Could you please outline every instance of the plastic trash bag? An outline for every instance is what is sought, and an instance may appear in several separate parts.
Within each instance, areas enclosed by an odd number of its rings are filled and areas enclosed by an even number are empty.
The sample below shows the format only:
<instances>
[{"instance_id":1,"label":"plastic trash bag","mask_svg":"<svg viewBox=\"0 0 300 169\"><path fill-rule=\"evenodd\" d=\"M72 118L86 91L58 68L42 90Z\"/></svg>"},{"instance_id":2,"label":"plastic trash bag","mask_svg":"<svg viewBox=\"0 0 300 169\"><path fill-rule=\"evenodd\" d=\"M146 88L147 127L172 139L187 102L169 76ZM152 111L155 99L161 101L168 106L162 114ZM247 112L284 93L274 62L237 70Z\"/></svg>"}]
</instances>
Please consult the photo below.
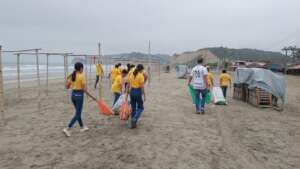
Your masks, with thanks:
<instances>
[{"instance_id":1,"label":"plastic trash bag","mask_svg":"<svg viewBox=\"0 0 300 169\"><path fill-rule=\"evenodd\" d=\"M214 104L221 105L226 105L226 101L223 95L222 89L219 87L213 87L212 94L212 100Z\"/></svg>"},{"instance_id":2,"label":"plastic trash bag","mask_svg":"<svg viewBox=\"0 0 300 169\"><path fill-rule=\"evenodd\" d=\"M211 91L208 91L207 95L206 93L205 102L206 104L210 104L211 103L212 93Z\"/></svg>"},{"instance_id":3,"label":"plastic trash bag","mask_svg":"<svg viewBox=\"0 0 300 169\"><path fill-rule=\"evenodd\" d=\"M190 83L188 86L190 94L191 94L193 104L197 103L196 102L196 94L194 89L192 85Z\"/></svg>"},{"instance_id":4,"label":"plastic trash bag","mask_svg":"<svg viewBox=\"0 0 300 169\"><path fill-rule=\"evenodd\" d=\"M127 102L124 100L121 105L119 112L120 121L121 120L128 120L131 113L131 108L128 103L129 102Z\"/></svg>"}]
</instances>

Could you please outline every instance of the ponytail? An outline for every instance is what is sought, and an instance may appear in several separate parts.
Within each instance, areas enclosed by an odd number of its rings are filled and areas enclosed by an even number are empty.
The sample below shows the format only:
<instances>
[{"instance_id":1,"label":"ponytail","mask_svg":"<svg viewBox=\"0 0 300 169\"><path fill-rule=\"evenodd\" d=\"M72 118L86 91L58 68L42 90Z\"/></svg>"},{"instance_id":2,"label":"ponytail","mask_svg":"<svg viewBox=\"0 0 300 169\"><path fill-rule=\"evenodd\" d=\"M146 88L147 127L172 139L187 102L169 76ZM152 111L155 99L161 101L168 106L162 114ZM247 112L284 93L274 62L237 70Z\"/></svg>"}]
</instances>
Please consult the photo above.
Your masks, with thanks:
<instances>
[{"instance_id":1,"label":"ponytail","mask_svg":"<svg viewBox=\"0 0 300 169\"><path fill-rule=\"evenodd\" d=\"M135 77L136 77L139 71L137 68L133 71L134 78Z\"/></svg>"},{"instance_id":2,"label":"ponytail","mask_svg":"<svg viewBox=\"0 0 300 169\"><path fill-rule=\"evenodd\" d=\"M139 72L142 72L140 71L144 70L144 68L142 64L138 64L136 69L135 69L133 73L134 77L135 78Z\"/></svg>"},{"instance_id":3,"label":"ponytail","mask_svg":"<svg viewBox=\"0 0 300 169\"><path fill-rule=\"evenodd\" d=\"M74 83L76 79L76 70L74 70L72 74L70 75L71 77L71 79Z\"/></svg>"},{"instance_id":4,"label":"ponytail","mask_svg":"<svg viewBox=\"0 0 300 169\"><path fill-rule=\"evenodd\" d=\"M74 69L75 69L71 75L69 75L69 79L71 77L72 82L75 82L76 78L76 73L82 69L83 69L83 64L79 62L77 62L76 64L75 62Z\"/></svg>"}]
</instances>

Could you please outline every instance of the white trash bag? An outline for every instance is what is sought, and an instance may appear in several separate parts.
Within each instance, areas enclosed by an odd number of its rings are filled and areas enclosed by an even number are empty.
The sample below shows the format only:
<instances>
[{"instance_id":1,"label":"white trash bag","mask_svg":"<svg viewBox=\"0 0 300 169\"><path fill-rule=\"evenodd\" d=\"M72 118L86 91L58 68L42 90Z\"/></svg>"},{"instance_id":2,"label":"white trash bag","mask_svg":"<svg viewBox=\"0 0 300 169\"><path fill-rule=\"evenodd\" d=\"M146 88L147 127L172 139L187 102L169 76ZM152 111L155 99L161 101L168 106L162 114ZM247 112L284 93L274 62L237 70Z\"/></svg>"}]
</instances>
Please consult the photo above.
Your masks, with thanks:
<instances>
[{"instance_id":1,"label":"white trash bag","mask_svg":"<svg viewBox=\"0 0 300 169\"><path fill-rule=\"evenodd\" d=\"M214 104L221 105L226 105L226 101L223 95L222 89L219 87L213 87L212 94L212 100Z\"/></svg>"},{"instance_id":2,"label":"white trash bag","mask_svg":"<svg viewBox=\"0 0 300 169\"><path fill-rule=\"evenodd\" d=\"M112 109L114 112L119 112L119 108L120 108L123 101L125 101L126 95L124 94L122 94L113 106ZM130 97L128 97L128 102L130 102Z\"/></svg>"}]
</instances>

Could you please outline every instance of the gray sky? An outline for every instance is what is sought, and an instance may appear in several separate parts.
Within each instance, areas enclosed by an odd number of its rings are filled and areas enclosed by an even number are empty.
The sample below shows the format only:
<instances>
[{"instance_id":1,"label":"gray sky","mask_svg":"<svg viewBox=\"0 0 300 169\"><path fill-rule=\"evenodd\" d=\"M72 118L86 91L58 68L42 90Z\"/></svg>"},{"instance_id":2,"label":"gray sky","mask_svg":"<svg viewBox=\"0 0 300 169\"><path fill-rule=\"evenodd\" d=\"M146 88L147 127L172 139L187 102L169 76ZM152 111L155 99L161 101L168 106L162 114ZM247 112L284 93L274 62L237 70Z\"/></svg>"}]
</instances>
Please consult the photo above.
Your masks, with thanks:
<instances>
[{"instance_id":1,"label":"gray sky","mask_svg":"<svg viewBox=\"0 0 300 169\"><path fill-rule=\"evenodd\" d=\"M0 0L0 43L7 49L30 48L40 47L49 51L67 51L96 53L98 40L102 42L104 54L136 51L147 52L147 41L151 40L153 53L164 53L171 54L184 51L193 50L205 47L222 46L237 48L254 48L277 51L286 45L300 45L300 0L46 0Z\"/></svg>"}]
</instances>

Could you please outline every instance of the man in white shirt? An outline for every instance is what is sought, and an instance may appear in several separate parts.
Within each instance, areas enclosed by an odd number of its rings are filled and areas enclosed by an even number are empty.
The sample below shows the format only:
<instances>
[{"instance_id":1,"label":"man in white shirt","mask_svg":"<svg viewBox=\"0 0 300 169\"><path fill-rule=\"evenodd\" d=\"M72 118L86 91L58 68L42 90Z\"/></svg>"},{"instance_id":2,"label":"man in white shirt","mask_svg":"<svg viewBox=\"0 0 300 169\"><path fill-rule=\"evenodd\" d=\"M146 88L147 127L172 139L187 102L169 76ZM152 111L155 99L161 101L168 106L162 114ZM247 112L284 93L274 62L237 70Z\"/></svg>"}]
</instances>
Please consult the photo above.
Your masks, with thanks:
<instances>
[{"instance_id":1,"label":"man in white shirt","mask_svg":"<svg viewBox=\"0 0 300 169\"><path fill-rule=\"evenodd\" d=\"M207 75L208 73L207 68L202 65L203 61L203 59L201 58L196 62L199 64L192 69L191 74L188 81L188 86L193 80L193 87L195 91L196 95L196 113L200 114L200 113L204 114L205 99L207 92L208 94L208 89L209 85L208 84Z\"/></svg>"}]
</instances>

